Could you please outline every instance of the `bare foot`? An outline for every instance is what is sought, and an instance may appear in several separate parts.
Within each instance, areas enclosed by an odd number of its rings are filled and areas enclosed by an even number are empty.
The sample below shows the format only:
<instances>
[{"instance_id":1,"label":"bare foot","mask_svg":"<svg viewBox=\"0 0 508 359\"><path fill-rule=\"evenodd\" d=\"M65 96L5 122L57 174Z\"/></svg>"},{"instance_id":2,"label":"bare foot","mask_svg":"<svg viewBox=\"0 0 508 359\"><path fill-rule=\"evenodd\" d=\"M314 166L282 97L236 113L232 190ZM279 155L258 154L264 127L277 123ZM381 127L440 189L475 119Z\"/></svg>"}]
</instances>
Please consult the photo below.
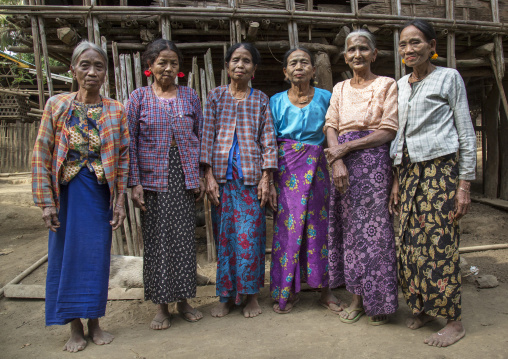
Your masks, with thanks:
<instances>
[{"instance_id":1,"label":"bare foot","mask_svg":"<svg viewBox=\"0 0 508 359\"><path fill-rule=\"evenodd\" d=\"M87 344L87 342L84 336L83 326L79 318L71 321L71 337L63 347L63 351L76 352L84 350Z\"/></svg>"},{"instance_id":2,"label":"bare foot","mask_svg":"<svg viewBox=\"0 0 508 359\"><path fill-rule=\"evenodd\" d=\"M162 330L167 329L171 326L170 319L170 314L168 310L168 305L166 304L159 304L158 307L158 311L157 313L150 324L150 328L154 330Z\"/></svg>"},{"instance_id":3,"label":"bare foot","mask_svg":"<svg viewBox=\"0 0 508 359\"><path fill-rule=\"evenodd\" d=\"M300 300L299 296L298 295L294 295L286 304L284 309L281 309L279 303L274 303L273 308L274 312L278 313L279 314L287 314L291 312L294 307Z\"/></svg>"},{"instance_id":4,"label":"bare foot","mask_svg":"<svg viewBox=\"0 0 508 359\"><path fill-rule=\"evenodd\" d=\"M178 312L186 321L191 322L196 322L203 318L203 314L200 311L188 304L187 300L183 300L183 301L177 303L176 308Z\"/></svg>"},{"instance_id":5,"label":"bare foot","mask_svg":"<svg viewBox=\"0 0 508 359\"><path fill-rule=\"evenodd\" d=\"M438 332L433 334L423 342L431 346L442 347L446 347L451 345L455 343L465 336L465 329L461 321L453 321L449 320L446 326Z\"/></svg>"},{"instance_id":6,"label":"bare foot","mask_svg":"<svg viewBox=\"0 0 508 359\"><path fill-rule=\"evenodd\" d=\"M219 302L216 306L212 308L211 313L212 317L223 317L229 314L230 310L233 306L234 305L232 301L227 301L229 302L223 303Z\"/></svg>"},{"instance_id":7,"label":"bare foot","mask_svg":"<svg viewBox=\"0 0 508 359\"><path fill-rule=\"evenodd\" d=\"M418 329L422 327L427 323L432 321L435 320L435 317L430 316L423 312L422 313L407 319L406 323L407 327L413 330Z\"/></svg>"},{"instance_id":8,"label":"bare foot","mask_svg":"<svg viewBox=\"0 0 508 359\"><path fill-rule=\"evenodd\" d=\"M94 343L98 345L102 345L111 343L113 341L114 337L113 335L109 333L102 330L99 325L99 319L89 319L88 322L88 333Z\"/></svg>"},{"instance_id":9,"label":"bare foot","mask_svg":"<svg viewBox=\"0 0 508 359\"><path fill-rule=\"evenodd\" d=\"M347 305L339 300L331 291L328 287L321 289L321 296L319 300L318 301L320 305L330 310L332 313L337 314L343 311L343 309L347 307Z\"/></svg>"},{"instance_id":10,"label":"bare foot","mask_svg":"<svg viewBox=\"0 0 508 359\"><path fill-rule=\"evenodd\" d=\"M259 306L258 299L258 295L260 294L254 294L252 295L247 295L247 300L246 305L243 309L243 313L245 318L252 318L257 316L262 313L261 307Z\"/></svg>"}]
</instances>

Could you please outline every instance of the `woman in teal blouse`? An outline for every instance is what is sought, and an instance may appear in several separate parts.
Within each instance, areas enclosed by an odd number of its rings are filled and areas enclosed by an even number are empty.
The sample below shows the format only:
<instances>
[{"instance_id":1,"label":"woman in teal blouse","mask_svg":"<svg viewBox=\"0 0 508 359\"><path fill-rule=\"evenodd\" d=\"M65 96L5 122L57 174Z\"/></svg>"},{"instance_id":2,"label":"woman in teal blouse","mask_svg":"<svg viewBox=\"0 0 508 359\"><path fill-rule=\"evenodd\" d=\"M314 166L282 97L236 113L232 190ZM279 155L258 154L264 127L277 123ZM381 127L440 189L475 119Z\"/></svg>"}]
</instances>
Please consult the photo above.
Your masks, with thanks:
<instances>
[{"instance_id":1,"label":"woman in teal blouse","mask_svg":"<svg viewBox=\"0 0 508 359\"><path fill-rule=\"evenodd\" d=\"M271 295L276 302L273 307L274 311L280 314L289 313L299 299L297 294L300 290L300 282L304 281L313 288L322 288L320 304L336 313L342 310L340 303L328 289L328 251L327 247L328 201L330 182L323 150L324 137L323 128L331 94L329 91L314 87L315 66L312 54L304 47L288 50L284 58L283 70L287 80L291 83L291 89L272 96L270 106L278 143L278 170L274 172L274 181L278 196L278 207L274 215L274 231L271 268Z\"/></svg>"}]
</instances>

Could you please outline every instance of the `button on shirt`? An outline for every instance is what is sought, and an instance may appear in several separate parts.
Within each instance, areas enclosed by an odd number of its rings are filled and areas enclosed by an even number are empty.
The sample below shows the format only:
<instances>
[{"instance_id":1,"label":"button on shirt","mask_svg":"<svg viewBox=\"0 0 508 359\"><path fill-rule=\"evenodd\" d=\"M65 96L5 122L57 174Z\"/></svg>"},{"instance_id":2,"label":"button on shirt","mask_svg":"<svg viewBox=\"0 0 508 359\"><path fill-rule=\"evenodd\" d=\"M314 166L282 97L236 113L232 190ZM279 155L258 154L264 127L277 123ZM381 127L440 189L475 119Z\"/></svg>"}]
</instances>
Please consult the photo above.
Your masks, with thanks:
<instances>
[{"instance_id":1,"label":"button on shirt","mask_svg":"<svg viewBox=\"0 0 508 359\"><path fill-rule=\"evenodd\" d=\"M277 137L294 140L313 145L320 145L324 142L325 136L322 130L325 122L325 116L329 105L331 94L329 91L319 88L315 88L314 98L307 106L300 108L292 104L289 99L287 91L276 94L270 98L270 107Z\"/></svg>"},{"instance_id":2,"label":"button on shirt","mask_svg":"<svg viewBox=\"0 0 508 359\"><path fill-rule=\"evenodd\" d=\"M405 143L412 163L429 160L459 151L459 180L475 180L476 152L476 137L470 116L465 86L460 74L454 69L437 67L434 71L421 81L415 83L411 86L408 81L410 75L406 75L398 81L398 106L400 127L397 136L392 144L395 165L400 165L402 158L402 152Z\"/></svg>"}]
</instances>

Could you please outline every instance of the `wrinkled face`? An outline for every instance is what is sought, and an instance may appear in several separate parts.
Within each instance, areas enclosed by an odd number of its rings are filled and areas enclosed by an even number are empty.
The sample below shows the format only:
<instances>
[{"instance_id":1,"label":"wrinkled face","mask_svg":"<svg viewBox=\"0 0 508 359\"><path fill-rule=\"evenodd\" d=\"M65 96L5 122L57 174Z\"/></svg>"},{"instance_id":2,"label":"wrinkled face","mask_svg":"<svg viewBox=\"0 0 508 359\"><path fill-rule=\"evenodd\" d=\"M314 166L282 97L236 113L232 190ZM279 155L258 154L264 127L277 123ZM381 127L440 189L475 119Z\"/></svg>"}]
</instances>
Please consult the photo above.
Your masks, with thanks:
<instances>
[{"instance_id":1,"label":"wrinkled face","mask_svg":"<svg viewBox=\"0 0 508 359\"><path fill-rule=\"evenodd\" d=\"M239 82L248 82L254 75L255 71L257 67L253 62L252 56L248 50L243 47L241 47L236 50L233 53L230 60L226 65L228 74L232 81Z\"/></svg>"},{"instance_id":2,"label":"wrinkled face","mask_svg":"<svg viewBox=\"0 0 508 359\"><path fill-rule=\"evenodd\" d=\"M348 39L346 51L344 55L345 61L353 71L359 71L371 69L370 68L371 63L375 61L377 54L377 49L371 49L368 40L363 36L354 36Z\"/></svg>"},{"instance_id":3,"label":"wrinkled face","mask_svg":"<svg viewBox=\"0 0 508 359\"><path fill-rule=\"evenodd\" d=\"M92 49L88 49L81 54L77 61L75 66L71 66L71 72L74 78L78 83L80 89L84 89L90 92L98 92L104 82L106 73L106 65L104 59L99 53Z\"/></svg>"},{"instance_id":4,"label":"wrinkled face","mask_svg":"<svg viewBox=\"0 0 508 359\"><path fill-rule=\"evenodd\" d=\"M287 60L287 67L283 69L284 73L286 77L290 82L294 84L298 84L309 83L315 74L315 68L312 64L310 56L305 52L301 50L296 50L290 54Z\"/></svg>"},{"instance_id":5,"label":"wrinkled face","mask_svg":"<svg viewBox=\"0 0 508 359\"><path fill-rule=\"evenodd\" d=\"M421 65L427 62L433 53L435 52L436 44L436 40L427 41L424 34L419 29L414 26L408 26L401 32L398 50L401 57L405 62L408 67L413 67Z\"/></svg>"},{"instance_id":6,"label":"wrinkled face","mask_svg":"<svg viewBox=\"0 0 508 359\"><path fill-rule=\"evenodd\" d=\"M166 49L160 52L159 55L152 64L151 63L149 68L152 72L154 77L154 81L158 83L161 86L168 86L171 84L175 83L175 79L179 71L179 62L178 55L174 51Z\"/></svg>"}]
</instances>

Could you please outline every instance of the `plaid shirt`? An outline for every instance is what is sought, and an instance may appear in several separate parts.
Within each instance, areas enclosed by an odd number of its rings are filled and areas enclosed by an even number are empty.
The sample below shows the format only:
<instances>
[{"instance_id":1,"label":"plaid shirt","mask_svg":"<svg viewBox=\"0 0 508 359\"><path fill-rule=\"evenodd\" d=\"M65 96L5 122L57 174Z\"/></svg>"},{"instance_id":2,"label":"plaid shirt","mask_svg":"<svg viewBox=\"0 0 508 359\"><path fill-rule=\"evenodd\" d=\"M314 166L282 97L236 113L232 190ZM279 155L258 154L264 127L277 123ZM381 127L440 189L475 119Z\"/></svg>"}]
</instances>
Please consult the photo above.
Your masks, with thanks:
<instances>
[{"instance_id":1,"label":"plaid shirt","mask_svg":"<svg viewBox=\"0 0 508 359\"><path fill-rule=\"evenodd\" d=\"M32 162L32 188L34 203L40 207L55 206L59 209L59 198L60 190L59 179L61 166L67 156L69 133L66 124L71 115L73 101L77 92L52 96L46 104L33 153ZM124 108L120 102L107 98L103 98L103 112L97 123L101 140L101 157L106 178L110 191L110 203L113 203L114 189L119 193L125 193L127 181L129 157L129 133Z\"/></svg>"},{"instance_id":2,"label":"plaid shirt","mask_svg":"<svg viewBox=\"0 0 508 359\"><path fill-rule=\"evenodd\" d=\"M205 110L204 127L201 148L201 163L212 166L214 175L218 183L226 183L226 176L229 152L232 146L235 130L237 134L240 149L243 175L245 185L256 185L261 178L262 170L277 168L277 148L274 128L271 116L268 97L261 91L254 89L248 98L242 101L235 100L228 91L228 84L216 88L209 93Z\"/></svg>"},{"instance_id":3,"label":"plaid shirt","mask_svg":"<svg viewBox=\"0 0 508 359\"><path fill-rule=\"evenodd\" d=\"M159 192L167 192L168 184L168 156L173 135L177 143L183 170L185 177L186 189L199 188L199 167L200 141L203 122L202 110L199 99L195 91L189 87L179 86L176 100L173 105L175 111L171 114L155 94L150 86L136 89L131 95L127 104L127 115L131 137L130 152L129 187L142 185L144 189Z\"/></svg>"},{"instance_id":4,"label":"plaid shirt","mask_svg":"<svg viewBox=\"0 0 508 359\"><path fill-rule=\"evenodd\" d=\"M476 152L476 138L469 111L465 85L459 73L454 69L438 67L421 82L414 83L412 88L408 81L410 75L406 75L398 81L398 98L399 130L392 146L395 157L394 164L400 165L402 157L404 141L407 146L411 162L419 162L432 159L459 151L459 179L466 180L475 180Z\"/></svg>"}]
</instances>

